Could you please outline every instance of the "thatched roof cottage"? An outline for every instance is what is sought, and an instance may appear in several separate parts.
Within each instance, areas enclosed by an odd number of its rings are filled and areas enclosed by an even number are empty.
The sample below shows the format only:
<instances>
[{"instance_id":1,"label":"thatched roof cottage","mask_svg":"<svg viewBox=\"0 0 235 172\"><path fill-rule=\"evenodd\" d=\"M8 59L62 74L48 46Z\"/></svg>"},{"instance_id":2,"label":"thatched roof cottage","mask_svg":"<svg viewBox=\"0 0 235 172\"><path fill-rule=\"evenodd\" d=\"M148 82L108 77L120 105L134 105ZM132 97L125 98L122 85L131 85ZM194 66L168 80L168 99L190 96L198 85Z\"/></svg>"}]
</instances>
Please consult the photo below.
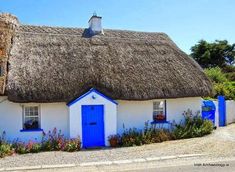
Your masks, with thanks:
<instances>
[{"instance_id":1,"label":"thatched roof cottage","mask_svg":"<svg viewBox=\"0 0 235 172\"><path fill-rule=\"evenodd\" d=\"M135 127L141 129L146 121L168 124L174 120L179 122L183 111L189 108L196 111L201 109L201 96L208 96L211 92L211 83L195 61L179 49L173 41L164 33L156 33L103 29L101 22L102 18L94 15L89 19L89 28L69 28L42 26L21 25L17 18L9 14L0 14L0 21L0 120L0 131L5 130L9 139L19 138L23 140L39 138L42 130L47 131L57 127L68 137L81 136L84 147L108 145L107 138L110 134L122 133L124 124L126 128ZM92 132L100 133L94 136Z\"/></svg>"}]
</instances>

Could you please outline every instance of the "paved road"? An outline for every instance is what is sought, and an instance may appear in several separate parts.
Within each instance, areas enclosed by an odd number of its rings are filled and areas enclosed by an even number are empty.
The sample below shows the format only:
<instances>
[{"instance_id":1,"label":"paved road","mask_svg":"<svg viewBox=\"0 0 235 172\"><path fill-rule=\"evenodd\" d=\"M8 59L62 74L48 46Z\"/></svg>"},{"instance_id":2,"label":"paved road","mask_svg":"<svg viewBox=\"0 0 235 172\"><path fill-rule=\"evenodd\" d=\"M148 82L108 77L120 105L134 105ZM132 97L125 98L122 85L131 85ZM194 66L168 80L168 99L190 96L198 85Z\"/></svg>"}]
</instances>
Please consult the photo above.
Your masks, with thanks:
<instances>
[{"instance_id":1,"label":"paved road","mask_svg":"<svg viewBox=\"0 0 235 172\"><path fill-rule=\"evenodd\" d=\"M124 171L127 172L164 172L172 172L170 171L179 172L222 172L220 171L227 172L234 172L235 170L235 160L231 161L217 162L210 163L198 164L184 165L167 167L163 167L157 168L159 167L144 169L139 169Z\"/></svg>"},{"instance_id":2,"label":"paved road","mask_svg":"<svg viewBox=\"0 0 235 172\"><path fill-rule=\"evenodd\" d=\"M63 168L53 169L33 170L24 170L23 172L56 172L78 172L76 171L83 172L156 172L154 171L161 172L172 172L170 171L179 172L201 172L199 171L206 172L221 172L219 171L228 172L234 172L235 170L235 158L230 159L232 160L220 161L222 160L214 161L209 161L211 162L204 160L198 161L194 161L193 159L185 161L180 160L172 161L166 161L160 162L156 161L145 163L137 163L116 165L94 166L83 167Z\"/></svg>"}]
</instances>

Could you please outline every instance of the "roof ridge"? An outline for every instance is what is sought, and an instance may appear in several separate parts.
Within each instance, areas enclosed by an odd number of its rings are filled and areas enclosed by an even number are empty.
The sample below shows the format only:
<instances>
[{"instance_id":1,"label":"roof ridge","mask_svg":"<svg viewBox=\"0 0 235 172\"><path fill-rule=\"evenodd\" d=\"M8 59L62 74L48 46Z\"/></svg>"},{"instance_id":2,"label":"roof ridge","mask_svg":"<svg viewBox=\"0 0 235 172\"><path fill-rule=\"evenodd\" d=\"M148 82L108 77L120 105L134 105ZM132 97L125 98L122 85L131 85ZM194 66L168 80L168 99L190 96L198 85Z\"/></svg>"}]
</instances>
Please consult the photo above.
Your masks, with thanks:
<instances>
[{"instance_id":1,"label":"roof ridge","mask_svg":"<svg viewBox=\"0 0 235 172\"><path fill-rule=\"evenodd\" d=\"M37 25L32 25L24 24L19 26L21 27L19 28L26 27L42 28L58 29L73 30L84 30L88 28L73 27L69 27L55 26ZM144 31L131 30L125 29L114 29L104 28L104 31L114 31L121 32L136 33L151 34L157 34L162 35L160 34L165 35L167 34L163 32L158 32L146 31L148 32Z\"/></svg>"},{"instance_id":2,"label":"roof ridge","mask_svg":"<svg viewBox=\"0 0 235 172\"><path fill-rule=\"evenodd\" d=\"M104 29L105 33L101 35L96 35L92 37L92 38L116 39L123 40L132 40L150 42L159 42L159 38L161 41L165 40L169 40L169 39L168 35L162 32L142 32L126 30L125 30ZM61 35L68 36L81 36L81 38L91 38L91 37L86 37L87 28L77 28L61 27L41 26L25 25L21 25L16 32L19 33L27 34L40 35L47 34L45 35L63 36Z\"/></svg>"}]
</instances>

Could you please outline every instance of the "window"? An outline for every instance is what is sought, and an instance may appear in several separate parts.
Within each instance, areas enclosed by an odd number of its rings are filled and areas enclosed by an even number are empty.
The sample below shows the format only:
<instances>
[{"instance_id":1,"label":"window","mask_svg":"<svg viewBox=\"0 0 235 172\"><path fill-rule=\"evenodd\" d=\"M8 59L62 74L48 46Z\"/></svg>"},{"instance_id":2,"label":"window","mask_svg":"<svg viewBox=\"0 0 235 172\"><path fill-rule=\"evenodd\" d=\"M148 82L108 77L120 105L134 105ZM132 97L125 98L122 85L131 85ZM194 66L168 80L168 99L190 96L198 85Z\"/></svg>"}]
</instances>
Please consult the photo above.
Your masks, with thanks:
<instances>
[{"instance_id":1,"label":"window","mask_svg":"<svg viewBox=\"0 0 235 172\"><path fill-rule=\"evenodd\" d=\"M39 109L39 106L27 106L23 107L23 129L26 130L39 129L40 127Z\"/></svg>"},{"instance_id":2,"label":"window","mask_svg":"<svg viewBox=\"0 0 235 172\"><path fill-rule=\"evenodd\" d=\"M153 120L156 121L166 121L165 106L165 101L156 101L154 102L153 103Z\"/></svg>"}]
</instances>

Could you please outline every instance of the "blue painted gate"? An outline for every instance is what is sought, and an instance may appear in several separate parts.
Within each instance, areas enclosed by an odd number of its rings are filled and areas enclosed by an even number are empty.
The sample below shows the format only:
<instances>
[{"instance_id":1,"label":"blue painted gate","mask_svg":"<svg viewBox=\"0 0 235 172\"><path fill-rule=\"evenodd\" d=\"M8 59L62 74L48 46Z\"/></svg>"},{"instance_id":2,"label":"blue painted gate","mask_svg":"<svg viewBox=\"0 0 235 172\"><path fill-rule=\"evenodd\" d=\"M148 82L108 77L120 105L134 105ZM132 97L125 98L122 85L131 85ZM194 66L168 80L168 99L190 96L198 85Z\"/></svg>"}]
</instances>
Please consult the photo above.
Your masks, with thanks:
<instances>
[{"instance_id":1,"label":"blue painted gate","mask_svg":"<svg viewBox=\"0 0 235 172\"><path fill-rule=\"evenodd\" d=\"M218 96L218 105L219 119L219 126L225 126L226 124L226 102L224 96Z\"/></svg>"},{"instance_id":2,"label":"blue painted gate","mask_svg":"<svg viewBox=\"0 0 235 172\"><path fill-rule=\"evenodd\" d=\"M104 146L104 106L102 105L82 105L82 143L84 148L95 147Z\"/></svg>"},{"instance_id":3,"label":"blue painted gate","mask_svg":"<svg viewBox=\"0 0 235 172\"><path fill-rule=\"evenodd\" d=\"M214 103L212 102L214 101L208 100L203 100L202 111L202 118L205 119L212 121L213 125L215 125L215 115L216 107Z\"/></svg>"}]
</instances>

